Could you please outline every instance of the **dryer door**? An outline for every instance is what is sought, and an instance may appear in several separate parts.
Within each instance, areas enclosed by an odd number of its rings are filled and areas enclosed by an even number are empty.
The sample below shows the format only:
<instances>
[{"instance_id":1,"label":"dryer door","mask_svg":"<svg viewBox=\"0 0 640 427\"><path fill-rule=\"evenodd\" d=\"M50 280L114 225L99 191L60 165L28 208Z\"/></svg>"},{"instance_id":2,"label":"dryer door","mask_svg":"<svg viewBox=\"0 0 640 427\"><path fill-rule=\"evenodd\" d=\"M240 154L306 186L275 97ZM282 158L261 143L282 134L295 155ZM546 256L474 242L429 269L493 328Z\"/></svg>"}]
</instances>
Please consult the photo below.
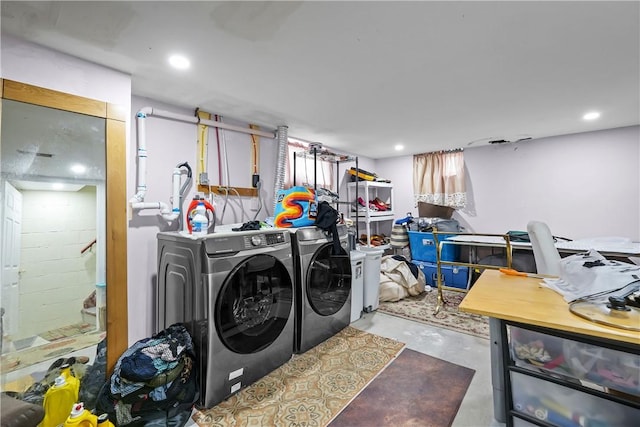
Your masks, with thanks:
<instances>
[{"instance_id":1,"label":"dryer door","mask_svg":"<svg viewBox=\"0 0 640 427\"><path fill-rule=\"evenodd\" d=\"M314 311L321 315L328 316L337 313L345 304L348 300L350 294L351 284L351 263L348 255L342 256L336 256L332 255L332 243L327 243L315 252L307 272L306 282L306 293L308 301Z\"/></svg>"},{"instance_id":2,"label":"dryer door","mask_svg":"<svg viewBox=\"0 0 640 427\"><path fill-rule=\"evenodd\" d=\"M238 264L227 276L219 292L215 307L215 327L223 343L234 352L244 354L255 353L265 348L276 340L288 322L293 304L293 286L290 274L281 261L271 255L262 254L249 257Z\"/></svg>"}]
</instances>

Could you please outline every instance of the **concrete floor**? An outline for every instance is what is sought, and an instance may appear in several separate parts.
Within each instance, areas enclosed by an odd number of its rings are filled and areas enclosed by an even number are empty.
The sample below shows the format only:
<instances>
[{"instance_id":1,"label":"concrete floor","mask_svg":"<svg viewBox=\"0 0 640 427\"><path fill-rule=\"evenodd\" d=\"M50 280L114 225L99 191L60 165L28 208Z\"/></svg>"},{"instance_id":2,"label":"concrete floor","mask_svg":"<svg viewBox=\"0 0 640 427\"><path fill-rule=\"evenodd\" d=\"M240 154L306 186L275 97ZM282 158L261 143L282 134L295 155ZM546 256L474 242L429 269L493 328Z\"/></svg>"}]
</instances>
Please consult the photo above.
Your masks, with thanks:
<instances>
[{"instance_id":1,"label":"concrete floor","mask_svg":"<svg viewBox=\"0 0 640 427\"><path fill-rule=\"evenodd\" d=\"M475 370L474 376L454 421L453 427L501 427L505 425L496 421L493 416L493 404L491 378L490 348L488 340L453 331L399 318L374 311L366 314L350 326L378 335L398 340L406 344L407 348Z\"/></svg>"}]
</instances>

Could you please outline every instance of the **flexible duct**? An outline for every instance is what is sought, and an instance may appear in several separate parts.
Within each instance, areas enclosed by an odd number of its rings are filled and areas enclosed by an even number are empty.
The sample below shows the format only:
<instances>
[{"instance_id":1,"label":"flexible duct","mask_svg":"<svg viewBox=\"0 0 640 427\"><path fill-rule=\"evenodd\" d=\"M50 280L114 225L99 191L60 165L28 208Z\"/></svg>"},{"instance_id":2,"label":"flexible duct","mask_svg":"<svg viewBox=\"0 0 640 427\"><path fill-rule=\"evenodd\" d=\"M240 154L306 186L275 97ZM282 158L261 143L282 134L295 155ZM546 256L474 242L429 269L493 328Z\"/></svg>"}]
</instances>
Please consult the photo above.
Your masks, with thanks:
<instances>
[{"instance_id":1,"label":"flexible duct","mask_svg":"<svg viewBox=\"0 0 640 427\"><path fill-rule=\"evenodd\" d=\"M277 127L278 154L276 166L273 211L275 213L277 202L277 193L284 188L286 165L288 137L288 127L283 125Z\"/></svg>"},{"instance_id":2,"label":"flexible duct","mask_svg":"<svg viewBox=\"0 0 640 427\"><path fill-rule=\"evenodd\" d=\"M228 157L227 153L226 138L224 132L220 131L219 134L219 145L218 145L220 149L219 166L220 171L222 171L224 165L224 175L225 181L220 181L220 185L226 186L227 190L225 196L223 207L220 219L221 223L224 219L224 217L229 200L229 187L230 183L229 172ZM218 121L222 123L222 116L218 116Z\"/></svg>"}]
</instances>

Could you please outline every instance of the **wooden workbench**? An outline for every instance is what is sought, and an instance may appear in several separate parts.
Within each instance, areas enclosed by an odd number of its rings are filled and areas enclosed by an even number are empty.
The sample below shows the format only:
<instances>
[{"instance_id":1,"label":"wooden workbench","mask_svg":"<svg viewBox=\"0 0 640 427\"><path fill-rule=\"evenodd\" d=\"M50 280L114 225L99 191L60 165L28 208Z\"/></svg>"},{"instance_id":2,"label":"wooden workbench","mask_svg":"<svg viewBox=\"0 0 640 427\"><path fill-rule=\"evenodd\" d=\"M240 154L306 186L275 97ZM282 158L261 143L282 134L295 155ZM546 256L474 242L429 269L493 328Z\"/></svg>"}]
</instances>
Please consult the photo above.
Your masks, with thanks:
<instances>
[{"instance_id":1,"label":"wooden workbench","mask_svg":"<svg viewBox=\"0 0 640 427\"><path fill-rule=\"evenodd\" d=\"M587 320L570 313L568 306L560 294L539 284L542 280L526 277L505 275L496 270L485 270L462 301L459 307L460 311L488 316L494 318L547 328L555 329L590 336L625 342L640 346L640 333L602 325Z\"/></svg>"},{"instance_id":2,"label":"wooden workbench","mask_svg":"<svg viewBox=\"0 0 640 427\"><path fill-rule=\"evenodd\" d=\"M464 298L459 307L460 311L488 316L490 325L491 368L495 419L500 422L506 422L508 426L513 425L514 410L511 391L510 370L514 370L510 352L507 326L523 327L540 331L546 334L580 342L587 342L598 347L614 349L624 351L636 358L640 358L640 332L621 329L598 324L579 317L570 312L568 303L556 292L540 285L541 279L505 275L496 270L485 270ZM637 403L621 402L630 406L640 414ZM598 398L609 399L603 392Z\"/></svg>"}]
</instances>

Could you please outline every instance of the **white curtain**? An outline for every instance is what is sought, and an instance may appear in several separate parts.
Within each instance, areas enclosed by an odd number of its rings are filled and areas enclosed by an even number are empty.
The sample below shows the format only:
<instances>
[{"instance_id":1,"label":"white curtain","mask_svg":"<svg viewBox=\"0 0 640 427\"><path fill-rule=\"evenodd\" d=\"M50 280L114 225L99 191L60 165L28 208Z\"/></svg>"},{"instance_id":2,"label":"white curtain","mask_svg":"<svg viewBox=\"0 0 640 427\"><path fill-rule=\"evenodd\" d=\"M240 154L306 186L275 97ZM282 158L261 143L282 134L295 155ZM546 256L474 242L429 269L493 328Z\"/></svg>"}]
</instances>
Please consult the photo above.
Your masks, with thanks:
<instances>
[{"instance_id":1,"label":"white curtain","mask_svg":"<svg viewBox=\"0 0 640 427\"><path fill-rule=\"evenodd\" d=\"M288 140L287 165L285 179L285 187L289 187L293 186L294 158L296 162L296 185L305 185L310 187L314 187L314 183L318 188L325 188L331 190L333 185L333 178L334 174L333 167L333 163L321 160L319 155L314 166L313 155L305 156L295 155L296 152L302 152L310 150L308 144L301 142ZM315 170L316 182L314 182L314 168Z\"/></svg>"},{"instance_id":2,"label":"white curtain","mask_svg":"<svg viewBox=\"0 0 640 427\"><path fill-rule=\"evenodd\" d=\"M455 151L436 152L414 155L413 182L415 203L423 202L456 208L464 208L466 204L466 197L463 150L453 150Z\"/></svg>"}]
</instances>

